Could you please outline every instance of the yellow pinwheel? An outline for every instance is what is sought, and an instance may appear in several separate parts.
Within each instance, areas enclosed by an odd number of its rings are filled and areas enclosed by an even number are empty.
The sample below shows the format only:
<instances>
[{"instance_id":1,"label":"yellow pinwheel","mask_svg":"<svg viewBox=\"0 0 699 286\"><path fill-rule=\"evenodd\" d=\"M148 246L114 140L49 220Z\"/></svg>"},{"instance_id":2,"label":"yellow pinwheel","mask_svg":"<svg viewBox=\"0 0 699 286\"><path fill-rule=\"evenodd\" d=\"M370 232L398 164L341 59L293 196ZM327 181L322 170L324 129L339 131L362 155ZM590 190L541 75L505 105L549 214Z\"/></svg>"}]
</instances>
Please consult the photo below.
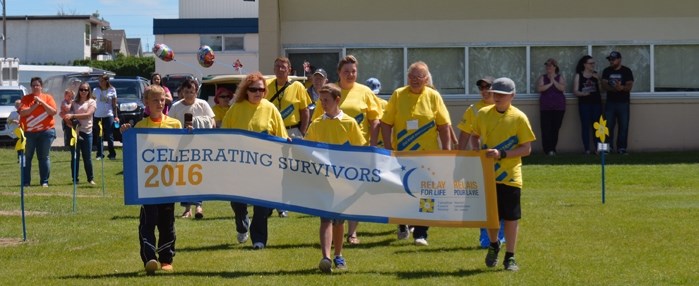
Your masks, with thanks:
<instances>
[{"instance_id":1,"label":"yellow pinwheel","mask_svg":"<svg viewBox=\"0 0 699 286\"><path fill-rule=\"evenodd\" d=\"M595 135L598 138L600 138L600 142L604 143L606 139L606 136L609 135L609 131L607 127L606 126L606 120L604 120L603 116L600 116L600 118L599 122L595 122L593 125L594 129L596 130Z\"/></svg>"},{"instance_id":2,"label":"yellow pinwheel","mask_svg":"<svg viewBox=\"0 0 699 286\"><path fill-rule=\"evenodd\" d=\"M21 151L25 150L26 143L26 139L23 132L22 128L16 128L14 131L14 133L17 137L18 139L15 146L15 150L17 151Z\"/></svg>"},{"instance_id":3,"label":"yellow pinwheel","mask_svg":"<svg viewBox=\"0 0 699 286\"><path fill-rule=\"evenodd\" d=\"M103 130L102 121L100 120L98 121L99 131L99 136L100 138L103 137Z\"/></svg>"}]
</instances>

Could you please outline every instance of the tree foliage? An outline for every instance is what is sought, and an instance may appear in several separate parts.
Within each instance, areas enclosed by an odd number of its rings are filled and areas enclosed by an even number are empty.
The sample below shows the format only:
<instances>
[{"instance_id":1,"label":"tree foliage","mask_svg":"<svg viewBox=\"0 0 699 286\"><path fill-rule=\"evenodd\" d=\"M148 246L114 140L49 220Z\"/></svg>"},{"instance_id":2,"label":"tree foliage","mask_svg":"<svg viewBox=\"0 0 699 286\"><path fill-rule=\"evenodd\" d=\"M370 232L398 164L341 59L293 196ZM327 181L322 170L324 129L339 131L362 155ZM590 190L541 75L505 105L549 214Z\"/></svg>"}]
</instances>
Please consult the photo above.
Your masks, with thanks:
<instances>
[{"instance_id":1,"label":"tree foliage","mask_svg":"<svg viewBox=\"0 0 699 286\"><path fill-rule=\"evenodd\" d=\"M146 78L150 78L150 76L155 70L155 61L153 57L143 57L123 56L119 54L116 59L107 61L87 60L77 60L73 62L73 66L88 66L114 72L117 76L141 76Z\"/></svg>"}]
</instances>

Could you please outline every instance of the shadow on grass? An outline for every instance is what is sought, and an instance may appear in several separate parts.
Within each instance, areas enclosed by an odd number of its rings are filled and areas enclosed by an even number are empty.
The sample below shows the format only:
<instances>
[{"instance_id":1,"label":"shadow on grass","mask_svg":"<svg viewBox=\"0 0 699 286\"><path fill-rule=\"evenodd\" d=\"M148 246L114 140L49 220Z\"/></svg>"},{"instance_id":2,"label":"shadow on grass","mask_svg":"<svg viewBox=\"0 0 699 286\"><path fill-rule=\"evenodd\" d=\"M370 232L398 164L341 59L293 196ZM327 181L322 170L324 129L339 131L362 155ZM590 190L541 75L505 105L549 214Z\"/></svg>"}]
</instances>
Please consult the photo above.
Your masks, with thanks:
<instances>
[{"instance_id":1,"label":"shadow on grass","mask_svg":"<svg viewBox=\"0 0 699 286\"><path fill-rule=\"evenodd\" d=\"M310 269L262 271L238 271L234 272L224 271L219 272L207 271L177 271L170 273L159 272L154 277L161 276L200 277L239 278L254 276L266 276L270 277L275 276L288 276L292 275L297 276L318 275L327 276L327 274L322 273L316 268L308 268ZM351 270L347 272L333 274L332 276L341 275L354 275L377 274L389 276L394 276L400 279L422 279L430 277L463 277L477 275L482 273L491 272L483 269L461 269L454 271L409 271L387 272L355 272ZM145 271L134 271L136 272L111 273L92 275L74 275L57 277L60 279L87 279L89 280L96 279L132 278L141 276L146 278Z\"/></svg>"},{"instance_id":2,"label":"shadow on grass","mask_svg":"<svg viewBox=\"0 0 699 286\"><path fill-rule=\"evenodd\" d=\"M226 244L211 245L207 246L197 247L189 247L177 248L177 252L185 252L204 251L214 251L225 250L229 250L233 249L233 245L231 244Z\"/></svg>"},{"instance_id":3,"label":"shadow on grass","mask_svg":"<svg viewBox=\"0 0 699 286\"><path fill-rule=\"evenodd\" d=\"M457 251L478 251L482 250L481 248L476 246L460 247L441 247L437 248L433 247L421 247L415 246L415 248L408 250L399 250L395 251L395 255L396 254L417 253L415 252L425 253L448 252Z\"/></svg>"},{"instance_id":4,"label":"shadow on grass","mask_svg":"<svg viewBox=\"0 0 699 286\"><path fill-rule=\"evenodd\" d=\"M687 151L685 152L660 152L638 153L632 153L628 155L610 154L605 155L605 165L651 165L674 164L694 164L699 163L699 151ZM601 156L595 155L590 155L566 153L553 156L548 156L541 154L531 155L522 159L524 165L601 165Z\"/></svg>"},{"instance_id":5,"label":"shadow on grass","mask_svg":"<svg viewBox=\"0 0 699 286\"><path fill-rule=\"evenodd\" d=\"M389 231L377 232L365 232L359 231L357 232L357 236L361 238L362 237L372 237L389 235L393 233L396 233L396 230L387 230Z\"/></svg>"}]
</instances>

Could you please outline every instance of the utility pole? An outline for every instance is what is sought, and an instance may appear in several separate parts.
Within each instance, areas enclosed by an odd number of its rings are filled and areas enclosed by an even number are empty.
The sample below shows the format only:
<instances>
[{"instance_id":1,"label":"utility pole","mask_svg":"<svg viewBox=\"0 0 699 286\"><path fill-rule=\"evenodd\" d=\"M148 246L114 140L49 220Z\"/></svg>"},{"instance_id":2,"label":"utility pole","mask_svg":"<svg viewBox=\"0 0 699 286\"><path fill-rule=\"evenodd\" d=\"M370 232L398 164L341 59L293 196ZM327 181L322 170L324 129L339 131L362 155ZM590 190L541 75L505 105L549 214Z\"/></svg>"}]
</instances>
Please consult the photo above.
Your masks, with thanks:
<instances>
[{"instance_id":1,"label":"utility pole","mask_svg":"<svg viewBox=\"0 0 699 286\"><path fill-rule=\"evenodd\" d=\"M3 32L2 36L3 44L3 58L7 58L7 44L6 46L7 39L6 20L6 0L0 0L2 5L3 21Z\"/></svg>"}]
</instances>

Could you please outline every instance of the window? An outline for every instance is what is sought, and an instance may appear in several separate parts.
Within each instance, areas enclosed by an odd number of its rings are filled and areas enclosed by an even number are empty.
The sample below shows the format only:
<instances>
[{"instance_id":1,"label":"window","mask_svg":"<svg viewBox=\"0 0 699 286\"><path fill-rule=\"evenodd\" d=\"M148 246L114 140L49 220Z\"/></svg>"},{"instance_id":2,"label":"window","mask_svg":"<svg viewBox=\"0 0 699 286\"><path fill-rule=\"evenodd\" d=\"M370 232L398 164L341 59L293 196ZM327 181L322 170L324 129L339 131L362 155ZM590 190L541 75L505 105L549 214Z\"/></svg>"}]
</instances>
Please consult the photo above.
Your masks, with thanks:
<instances>
[{"instance_id":1,"label":"window","mask_svg":"<svg viewBox=\"0 0 699 286\"><path fill-rule=\"evenodd\" d=\"M244 35L200 35L200 45L208 45L212 50L216 52L225 51L237 51L244 50Z\"/></svg>"},{"instance_id":2,"label":"window","mask_svg":"<svg viewBox=\"0 0 699 286\"><path fill-rule=\"evenodd\" d=\"M600 77L601 77L604 69L609 66L608 62L606 58L611 51L617 51L621 53L622 57L622 65L627 66L633 72L634 82L632 92L650 92L650 45L626 46L609 46L593 46L593 52L592 56L597 60L597 66Z\"/></svg>"},{"instance_id":3,"label":"window","mask_svg":"<svg viewBox=\"0 0 699 286\"><path fill-rule=\"evenodd\" d=\"M390 95L396 89L405 85L405 72L403 69L403 48L363 48L359 49L346 49L347 55L353 55L357 58L358 64L358 77L357 82L364 84L368 78L373 77L377 78L381 83L381 89L380 94Z\"/></svg>"},{"instance_id":4,"label":"window","mask_svg":"<svg viewBox=\"0 0 699 286\"><path fill-rule=\"evenodd\" d=\"M291 50L287 51L289 60L290 60L292 69L292 75L303 76L304 74L304 70L303 65L305 61L309 61L312 71L319 68L325 69L328 74L329 82L338 82L338 77L336 72L335 72L338 61L339 63L340 50L299 50L295 51ZM312 75L305 75L309 77Z\"/></svg>"},{"instance_id":5,"label":"window","mask_svg":"<svg viewBox=\"0 0 699 286\"><path fill-rule=\"evenodd\" d=\"M655 83L654 87L656 92L682 91L699 91L699 78L695 75L699 74L699 45L659 45L654 47L654 63Z\"/></svg>"},{"instance_id":6,"label":"window","mask_svg":"<svg viewBox=\"0 0 699 286\"><path fill-rule=\"evenodd\" d=\"M90 24L85 24L85 44L86 46L90 46L91 38L91 28Z\"/></svg>"},{"instance_id":7,"label":"window","mask_svg":"<svg viewBox=\"0 0 699 286\"><path fill-rule=\"evenodd\" d=\"M441 94L463 94L465 91L464 85L465 71L465 59L464 48L410 48L408 51L408 66L417 61L423 61L428 65L433 81L434 85Z\"/></svg>"},{"instance_id":8,"label":"window","mask_svg":"<svg viewBox=\"0 0 699 286\"><path fill-rule=\"evenodd\" d=\"M516 83L516 93L523 94L528 92L526 86L526 47L475 47L469 49L469 78L468 78L470 94L478 94L479 92L475 84L477 80L487 76L491 76L495 78L504 77L509 77Z\"/></svg>"}]
</instances>

